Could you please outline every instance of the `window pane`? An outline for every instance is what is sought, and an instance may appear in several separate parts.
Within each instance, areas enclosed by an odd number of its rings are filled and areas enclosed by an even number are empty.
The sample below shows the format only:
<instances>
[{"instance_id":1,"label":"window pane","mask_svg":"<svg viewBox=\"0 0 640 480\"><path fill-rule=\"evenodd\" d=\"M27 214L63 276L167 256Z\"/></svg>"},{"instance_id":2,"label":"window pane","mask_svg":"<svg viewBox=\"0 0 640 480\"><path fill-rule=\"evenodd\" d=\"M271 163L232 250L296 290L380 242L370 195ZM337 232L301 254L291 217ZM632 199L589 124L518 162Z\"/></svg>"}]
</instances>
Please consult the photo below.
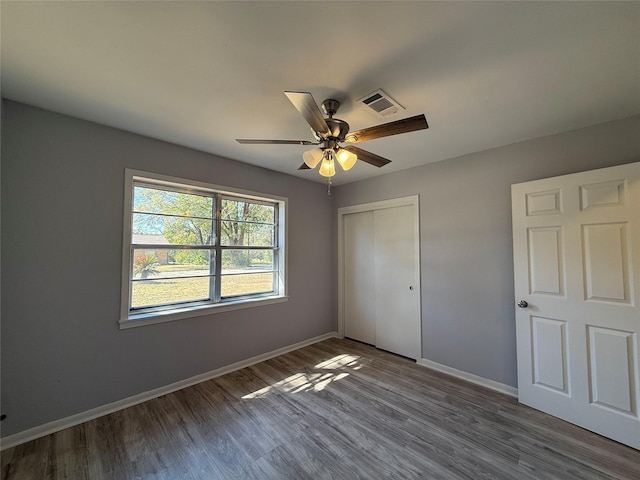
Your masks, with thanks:
<instances>
[{"instance_id":1,"label":"window pane","mask_svg":"<svg viewBox=\"0 0 640 480\"><path fill-rule=\"evenodd\" d=\"M199 277L197 278L187 278L159 279L136 281L132 282L132 293L131 308L146 307L174 303L209 299L209 288L211 277Z\"/></svg>"},{"instance_id":2,"label":"window pane","mask_svg":"<svg viewBox=\"0 0 640 480\"><path fill-rule=\"evenodd\" d=\"M221 224L221 245L228 246L274 246L274 226L269 224L251 223L238 222L225 220Z\"/></svg>"},{"instance_id":3,"label":"window pane","mask_svg":"<svg viewBox=\"0 0 640 480\"><path fill-rule=\"evenodd\" d=\"M134 281L139 280L209 275L210 271L211 258L212 252L208 250L172 250L164 249L150 250L134 249L133 254L132 267L132 278Z\"/></svg>"},{"instance_id":4,"label":"window pane","mask_svg":"<svg viewBox=\"0 0 640 480\"><path fill-rule=\"evenodd\" d=\"M226 297L230 296L273 292L273 272L267 273L256 273L233 275L223 275L221 279L221 296Z\"/></svg>"},{"instance_id":5,"label":"window pane","mask_svg":"<svg viewBox=\"0 0 640 480\"><path fill-rule=\"evenodd\" d=\"M163 215L133 213L132 238L132 244L180 245L212 245L212 220L196 218L184 218L180 217Z\"/></svg>"},{"instance_id":6,"label":"window pane","mask_svg":"<svg viewBox=\"0 0 640 480\"><path fill-rule=\"evenodd\" d=\"M247 221L274 224L275 207L272 205L267 205L236 200L222 199L222 219L226 220Z\"/></svg>"},{"instance_id":7,"label":"window pane","mask_svg":"<svg viewBox=\"0 0 640 480\"><path fill-rule=\"evenodd\" d=\"M229 249L222 251L222 264L221 268L223 274L234 273L246 273L258 271L269 271L273 270L273 250L243 250Z\"/></svg>"},{"instance_id":8,"label":"window pane","mask_svg":"<svg viewBox=\"0 0 640 480\"><path fill-rule=\"evenodd\" d=\"M192 194L180 193L168 190L157 189L139 186L134 187L133 209L135 212L158 213L196 217L212 218L213 214L213 199L210 197Z\"/></svg>"}]
</instances>

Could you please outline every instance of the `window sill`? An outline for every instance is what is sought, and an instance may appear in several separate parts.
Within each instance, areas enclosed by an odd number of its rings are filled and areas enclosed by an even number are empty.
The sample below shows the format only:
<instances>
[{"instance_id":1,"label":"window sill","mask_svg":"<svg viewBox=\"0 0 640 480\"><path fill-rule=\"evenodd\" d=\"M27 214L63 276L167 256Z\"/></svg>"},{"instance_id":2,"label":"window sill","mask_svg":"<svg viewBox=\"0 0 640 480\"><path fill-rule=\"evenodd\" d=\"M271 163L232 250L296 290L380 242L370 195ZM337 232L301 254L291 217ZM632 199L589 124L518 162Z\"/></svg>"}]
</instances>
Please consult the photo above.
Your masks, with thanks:
<instances>
[{"instance_id":1,"label":"window sill","mask_svg":"<svg viewBox=\"0 0 640 480\"><path fill-rule=\"evenodd\" d=\"M288 296L274 296L252 299L246 299L196 307L188 307L170 310L162 312L154 312L128 315L127 317L119 320L119 328L124 329L190 318L207 315L222 313L230 311L267 305L286 302L288 301Z\"/></svg>"}]
</instances>

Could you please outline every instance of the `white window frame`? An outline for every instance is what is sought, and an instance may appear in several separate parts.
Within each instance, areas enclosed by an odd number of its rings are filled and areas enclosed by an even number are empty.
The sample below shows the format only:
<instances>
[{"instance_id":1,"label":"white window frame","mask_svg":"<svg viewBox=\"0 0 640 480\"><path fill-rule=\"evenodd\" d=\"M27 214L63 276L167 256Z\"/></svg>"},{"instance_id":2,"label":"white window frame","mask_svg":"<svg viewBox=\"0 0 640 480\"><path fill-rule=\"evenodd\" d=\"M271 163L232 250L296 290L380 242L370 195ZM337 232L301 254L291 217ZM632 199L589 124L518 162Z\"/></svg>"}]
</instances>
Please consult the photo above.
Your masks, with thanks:
<instances>
[{"instance_id":1,"label":"white window frame","mask_svg":"<svg viewBox=\"0 0 640 480\"><path fill-rule=\"evenodd\" d=\"M153 324L247 308L255 307L288 301L287 260L287 222L288 198L223 186L126 168L125 176L121 293L121 309L119 323L121 329ZM196 302L177 305L173 308L151 309L144 311L130 311L131 285L131 269L133 202L133 190L135 182L141 182L150 186L167 187L189 193L219 194L223 197L231 197L235 199L276 204L276 223L275 240L278 254L274 256L276 275L274 275L274 293L249 295L211 300L207 302ZM219 264L219 257L215 260ZM220 250L219 244L216 248Z\"/></svg>"}]
</instances>

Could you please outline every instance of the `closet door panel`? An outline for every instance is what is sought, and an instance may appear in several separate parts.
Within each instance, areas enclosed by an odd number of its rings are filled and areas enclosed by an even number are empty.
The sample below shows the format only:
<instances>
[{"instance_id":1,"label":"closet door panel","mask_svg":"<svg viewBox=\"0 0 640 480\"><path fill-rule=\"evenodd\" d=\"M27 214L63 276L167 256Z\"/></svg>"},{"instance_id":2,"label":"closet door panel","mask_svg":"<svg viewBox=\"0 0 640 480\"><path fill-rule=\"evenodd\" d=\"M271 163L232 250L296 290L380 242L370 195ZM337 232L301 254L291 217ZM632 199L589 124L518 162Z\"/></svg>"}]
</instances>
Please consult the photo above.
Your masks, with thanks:
<instances>
[{"instance_id":1,"label":"closet door panel","mask_svg":"<svg viewBox=\"0 0 640 480\"><path fill-rule=\"evenodd\" d=\"M419 320L419 292L416 286L415 223L414 206L409 205L382 209L374 211L375 289L376 347L414 359L420 357Z\"/></svg>"},{"instance_id":2,"label":"closet door panel","mask_svg":"<svg viewBox=\"0 0 640 480\"><path fill-rule=\"evenodd\" d=\"M376 341L375 322L375 280L374 263L375 253L374 249L373 210L368 212L355 213L344 216L344 284L345 300L344 304L345 326L345 336L357 340L374 345Z\"/></svg>"}]
</instances>

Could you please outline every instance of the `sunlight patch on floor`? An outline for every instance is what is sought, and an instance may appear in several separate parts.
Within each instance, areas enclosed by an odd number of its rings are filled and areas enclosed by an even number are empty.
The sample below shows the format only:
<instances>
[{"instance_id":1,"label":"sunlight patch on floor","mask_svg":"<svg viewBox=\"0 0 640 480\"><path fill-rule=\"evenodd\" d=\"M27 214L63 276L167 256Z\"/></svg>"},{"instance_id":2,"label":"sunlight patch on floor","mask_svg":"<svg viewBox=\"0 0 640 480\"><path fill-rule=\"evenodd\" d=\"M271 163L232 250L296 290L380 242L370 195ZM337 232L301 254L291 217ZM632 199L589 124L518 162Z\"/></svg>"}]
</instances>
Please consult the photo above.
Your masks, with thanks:
<instances>
[{"instance_id":1,"label":"sunlight patch on floor","mask_svg":"<svg viewBox=\"0 0 640 480\"><path fill-rule=\"evenodd\" d=\"M315 366L315 368L322 369L337 369L347 367L357 370L363 366L357 361L362 357L354 355L345 354L341 354L320 363Z\"/></svg>"},{"instance_id":2,"label":"sunlight patch on floor","mask_svg":"<svg viewBox=\"0 0 640 480\"><path fill-rule=\"evenodd\" d=\"M347 373L342 373L338 374L330 373L297 373L278 382L246 395L241 398L246 399L251 399L262 398L266 396L274 390L285 393L300 393L313 391L316 392L321 391L331 383L342 379L350 375Z\"/></svg>"}]
</instances>

